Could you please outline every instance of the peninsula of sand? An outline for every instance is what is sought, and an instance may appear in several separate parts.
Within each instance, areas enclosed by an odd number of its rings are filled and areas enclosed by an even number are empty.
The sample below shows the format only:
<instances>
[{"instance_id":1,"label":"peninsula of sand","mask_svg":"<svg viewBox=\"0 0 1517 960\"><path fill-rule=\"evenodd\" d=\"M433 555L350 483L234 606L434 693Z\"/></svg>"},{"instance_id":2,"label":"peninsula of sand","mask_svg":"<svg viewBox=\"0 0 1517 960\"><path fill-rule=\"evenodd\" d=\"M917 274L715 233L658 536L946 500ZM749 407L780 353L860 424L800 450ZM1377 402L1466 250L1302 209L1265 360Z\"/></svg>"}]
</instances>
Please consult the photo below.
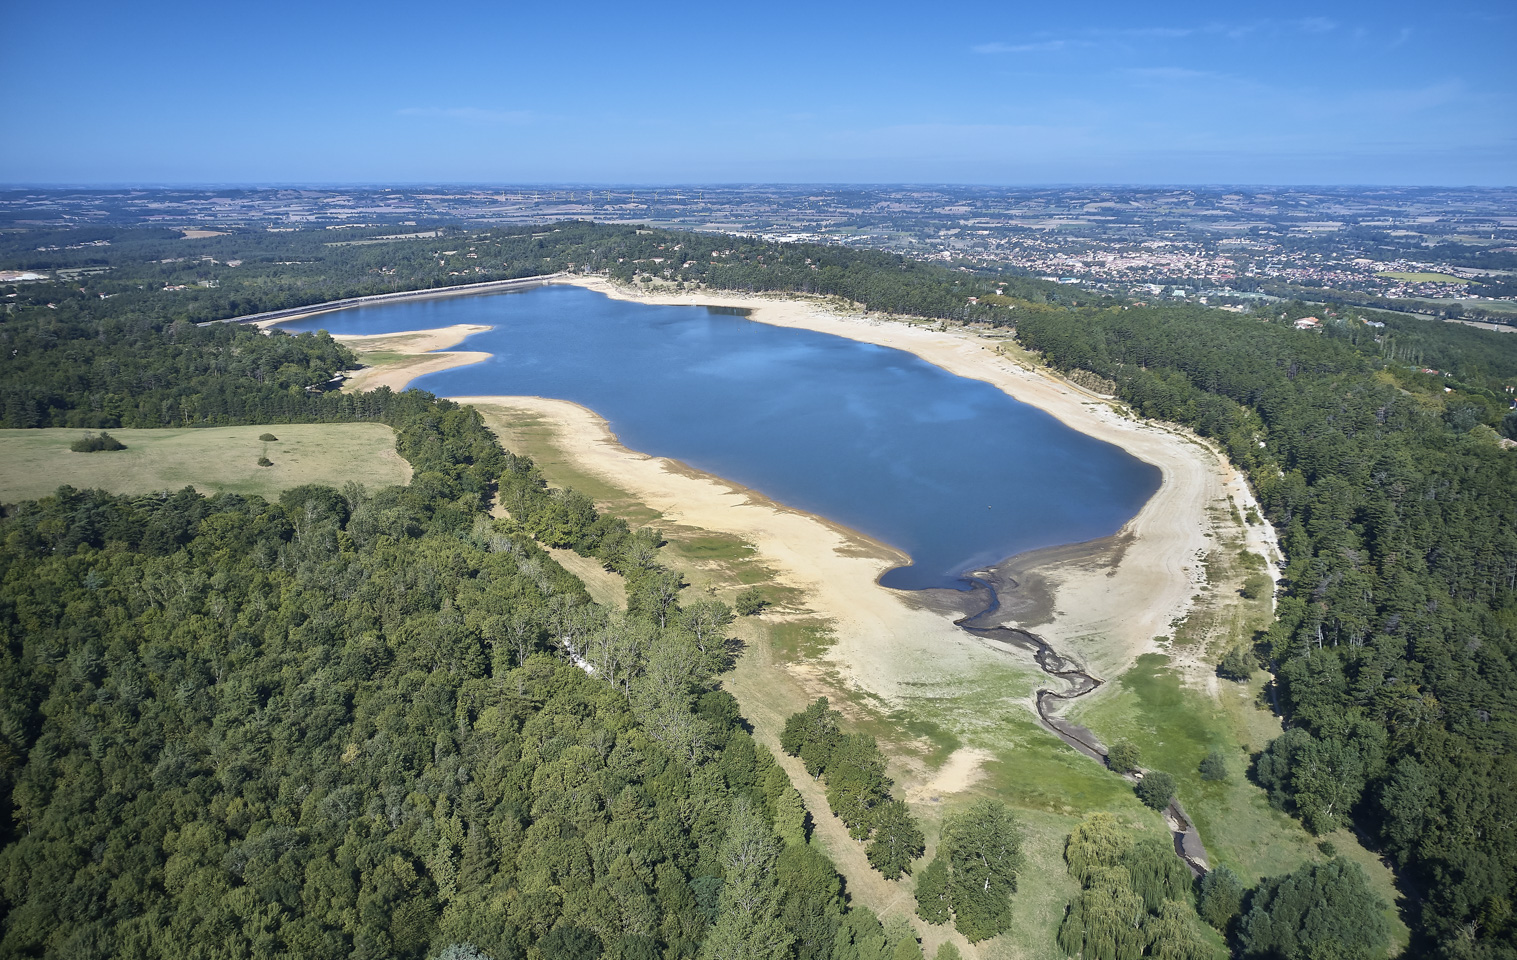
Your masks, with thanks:
<instances>
[{"instance_id":1,"label":"peninsula of sand","mask_svg":"<svg viewBox=\"0 0 1517 960\"><path fill-rule=\"evenodd\" d=\"M1248 526L1228 521L1255 504L1247 483L1216 449L1182 428L1136 420L1112 400L1090 393L1036 366L1001 339L971 329L876 318L815 299L708 292L653 294L630 291L596 278L564 278L554 282L576 284L618 299L649 303L743 308L755 322L807 329L910 352L954 374L984 381L1090 436L1113 443L1161 470L1162 486L1119 534L1093 543L1034 552L984 572L1001 590L1003 625L1035 631L1064 655L1098 676L1117 677L1143 653L1154 651L1206 584L1205 557L1223 537L1240 537L1248 549L1268 558L1272 569L1278 554L1268 524ZM972 602L967 594L933 598L881 587L879 575L907 559L899 551L818 516L792 510L748 489L673 461L626 449L597 413L570 402L537 397L475 396L452 398L476 406L510 447L515 425L528 421L549 428L554 448L580 473L595 476L661 515L660 523L736 536L750 545L779 582L800 592L806 614L828 622L832 642L819 662L786 665L794 680L814 692L837 684L889 700L920 686L964 676L987 658L1007 655L953 625ZM433 331L340 339L363 353L388 353L386 362L354 378L349 388L403 387L418 375L482 360L487 354L463 352L427 353L455 345L477 328L462 325Z\"/></svg>"}]
</instances>

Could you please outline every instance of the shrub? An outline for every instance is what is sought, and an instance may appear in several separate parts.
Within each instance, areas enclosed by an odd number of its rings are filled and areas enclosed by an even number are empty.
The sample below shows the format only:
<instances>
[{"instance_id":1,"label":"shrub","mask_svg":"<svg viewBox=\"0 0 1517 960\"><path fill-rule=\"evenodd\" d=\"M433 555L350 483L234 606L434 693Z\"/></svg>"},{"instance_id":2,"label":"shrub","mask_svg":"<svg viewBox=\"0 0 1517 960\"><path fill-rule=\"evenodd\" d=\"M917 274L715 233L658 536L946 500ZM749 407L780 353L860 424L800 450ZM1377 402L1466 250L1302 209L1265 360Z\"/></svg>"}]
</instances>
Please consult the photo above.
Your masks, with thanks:
<instances>
[{"instance_id":1,"label":"shrub","mask_svg":"<svg viewBox=\"0 0 1517 960\"><path fill-rule=\"evenodd\" d=\"M759 589L755 587L746 590L737 595L734 602L734 608L739 615L746 616L758 615L767 606L767 602Z\"/></svg>"},{"instance_id":2,"label":"shrub","mask_svg":"<svg viewBox=\"0 0 1517 960\"><path fill-rule=\"evenodd\" d=\"M1200 763L1199 770L1203 780L1210 781L1226 781L1228 772L1225 755L1221 749L1213 747Z\"/></svg>"},{"instance_id":3,"label":"shrub","mask_svg":"<svg viewBox=\"0 0 1517 960\"><path fill-rule=\"evenodd\" d=\"M1250 680L1255 670L1256 663L1253 657L1241 647L1235 647L1226 654L1217 669L1218 675L1226 679L1242 682Z\"/></svg>"},{"instance_id":4,"label":"shrub","mask_svg":"<svg viewBox=\"0 0 1517 960\"><path fill-rule=\"evenodd\" d=\"M260 456L257 461L257 464L262 467L269 467L273 465L271 460L265 456Z\"/></svg>"},{"instance_id":5,"label":"shrub","mask_svg":"<svg viewBox=\"0 0 1517 960\"><path fill-rule=\"evenodd\" d=\"M98 435L87 433L80 439L71 443L70 448L73 452L81 452L88 453L106 451L114 451L126 449L126 445L109 434L103 432Z\"/></svg>"},{"instance_id":6,"label":"shrub","mask_svg":"<svg viewBox=\"0 0 1517 960\"><path fill-rule=\"evenodd\" d=\"M1256 572L1248 575L1241 589L1242 597L1249 599L1257 599L1265 595L1271 586L1271 582L1267 574Z\"/></svg>"},{"instance_id":7,"label":"shrub","mask_svg":"<svg viewBox=\"0 0 1517 960\"><path fill-rule=\"evenodd\" d=\"M1127 740L1121 740L1112 745L1108 752L1107 758L1110 769L1119 773L1127 773L1136 770L1141 760L1141 751L1137 745Z\"/></svg>"},{"instance_id":8,"label":"shrub","mask_svg":"<svg viewBox=\"0 0 1517 960\"><path fill-rule=\"evenodd\" d=\"M1174 798L1177 784L1172 776L1163 772L1150 772L1139 781L1135 788L1135 793L1144 804L1155 810L1165 810Z\"/></svg>"},{"instance_id":9,"label":"shrub","mask_svg":"<svg viewBox=\"0 0 1517 960\"><path fill-rule=\"evenodd\" d=\"M271 433L266 433L260 434L259 440L263 442L274 442L279 439Z\"/></svg>"}]
</instances>

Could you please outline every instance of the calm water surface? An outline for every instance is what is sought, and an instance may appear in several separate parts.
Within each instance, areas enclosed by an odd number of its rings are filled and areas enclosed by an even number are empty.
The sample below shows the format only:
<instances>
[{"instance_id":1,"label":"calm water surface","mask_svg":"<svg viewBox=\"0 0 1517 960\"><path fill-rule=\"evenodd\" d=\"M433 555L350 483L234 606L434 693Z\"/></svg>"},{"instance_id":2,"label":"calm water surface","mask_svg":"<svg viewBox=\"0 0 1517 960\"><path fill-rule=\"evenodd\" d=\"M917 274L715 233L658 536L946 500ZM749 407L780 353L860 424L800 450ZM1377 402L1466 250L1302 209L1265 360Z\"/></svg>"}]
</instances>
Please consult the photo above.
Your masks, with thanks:
<instances>
[{"instance_id":1,"label":"calm water surface","mask_svg":"<svg viewBox=\"0 0 1517 960\"><path fill-rule=\"evenodd\" d=\"M1030 549L1110 536L1135 514L1159 486L1159 471L1105 442L1092 439L982 382L956 377L906 352L808 331L774 327L710 308L632 304L573 286L549 286L522 292L366 306L284 325L286 329L368 334L433 328L462 323L493 325L460 348L494 353L485 363L421 377L412 384L442 396L533 395L575 401L602 415L626 447L674 459L755 489L773 499L851 527L909 553L914 564L890 571L881 582L898 588L963 587L962 573Z\"/></svg>"}]
</instances>

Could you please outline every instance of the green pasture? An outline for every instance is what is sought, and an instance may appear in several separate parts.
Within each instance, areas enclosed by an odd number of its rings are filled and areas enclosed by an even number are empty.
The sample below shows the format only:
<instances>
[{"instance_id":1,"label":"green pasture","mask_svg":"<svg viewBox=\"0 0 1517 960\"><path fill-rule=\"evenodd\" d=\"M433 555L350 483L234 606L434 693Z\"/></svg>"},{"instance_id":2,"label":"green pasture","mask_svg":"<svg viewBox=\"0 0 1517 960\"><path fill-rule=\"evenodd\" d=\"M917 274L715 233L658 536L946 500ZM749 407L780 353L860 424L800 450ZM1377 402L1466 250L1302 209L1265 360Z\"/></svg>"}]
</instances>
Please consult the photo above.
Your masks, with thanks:
<instances>
[{"instance_id":1,"label":"green pasture","mask_svg":"<svg viewBox=\"0 0 1517 960\"><path fill-rule=\"evenodd\" d=\"M412 470L396 452L394 432L386 425L349 423L120 430L107 431L126 445L126 450L76 454L69 445L86 434L83 429L0 430L0 502L9 503L51 495L63 483L79 489L97 488L120 494L180 489L188 485L205 494L230 493L276 497L284 489L316 482L339 487L351 479L372 487L407 483ZM279 439L265 443L258 437L271 433ZM259 457L267 457L272 466L259 466Z\"/></svg>"},{"instance_id":2,"label":"green pasture","mask_svg":"<svg viewBox=\"0 0 1517 960\"><path fill-rule=\"evenodd\" d=\"M1177 779L1179 799L1199 830L1213 866L1227 865L1250 885L1262 877L1287 873L1306 861L1329 859L1318 845L1323 842L1363 866L1372 886L1388 905L1387 918L1393 925L1393 943L1405 945L1408 933L1394 907L1398 897L1390 870L1346 828L1322 837L1312 837L1295 818L1270 806L1266 792L1248 779L1251 754L1280 732L1278 724L1259 704L1267 676L1261 673L1246 685L1220 679L1215 694L1189 683L1167 654L1148 654L1100 695L1081 703L1070 715L1109 743L1125 738L1141 746L1143 768L1168 772ZM1228 773L1226 781L1202 781L1198 766L1214 746L1227 756Z\"/></svg>"},{"instance_id":3,"label":"green pasture","mask_svg":"<svg viewBox=\"0 0 1517 960\"><path fill-rule=\"evenodd\" d=\"M1407 282L1430 283L1471 283L1467 279L1447 274L1434 272L1404 272L1388 271L1375 274L1378 278L1399 280Z\"/></svg>"}]
</instances>

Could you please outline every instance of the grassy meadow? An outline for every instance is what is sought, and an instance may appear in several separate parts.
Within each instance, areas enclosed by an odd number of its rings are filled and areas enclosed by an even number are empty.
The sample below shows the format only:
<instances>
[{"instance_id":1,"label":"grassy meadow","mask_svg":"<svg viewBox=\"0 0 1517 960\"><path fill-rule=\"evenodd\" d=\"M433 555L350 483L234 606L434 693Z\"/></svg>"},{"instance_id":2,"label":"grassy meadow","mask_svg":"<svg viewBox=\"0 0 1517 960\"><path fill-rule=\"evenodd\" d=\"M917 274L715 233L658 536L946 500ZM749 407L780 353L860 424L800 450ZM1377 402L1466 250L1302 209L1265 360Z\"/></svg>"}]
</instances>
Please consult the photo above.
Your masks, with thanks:
<instances>
[{"instance_id":1,"label":"grassy meadow","mask_svg":"<svg viewBox=\"0 0 1517 960\"><path fill-rule=\"evenodd\" d=\"M76 428L0 430L0 502L9 503L51 495L62 483L81 489L97 488L120 494L182 489L186 484L205 494L226 492L274 498L283 490L311 482L340 486L355 479L370 487L407 483L411 468L394 450L394 432L383 424L284 424L280 425L108 431L127 446L125 450L76 453L69 446L87 432ZM278 436L276 441L260 441L263 433ZM260 456L269 459L271 466L259 466Z\"/></svg>"},{"instance_id":2,"label":"grassy meadow","mask_svg":"<svg viewBox=\"0 0 1517 960\"><path fill-rule=\"evenodd\" d=\"M1378 278L1400 280L1406 282L1429 283L1465 283L1472 282L1467 279L1447 274L1432 272L1404 272L1388 271L1375 274Z\"/></svg>"}]
</instances>

